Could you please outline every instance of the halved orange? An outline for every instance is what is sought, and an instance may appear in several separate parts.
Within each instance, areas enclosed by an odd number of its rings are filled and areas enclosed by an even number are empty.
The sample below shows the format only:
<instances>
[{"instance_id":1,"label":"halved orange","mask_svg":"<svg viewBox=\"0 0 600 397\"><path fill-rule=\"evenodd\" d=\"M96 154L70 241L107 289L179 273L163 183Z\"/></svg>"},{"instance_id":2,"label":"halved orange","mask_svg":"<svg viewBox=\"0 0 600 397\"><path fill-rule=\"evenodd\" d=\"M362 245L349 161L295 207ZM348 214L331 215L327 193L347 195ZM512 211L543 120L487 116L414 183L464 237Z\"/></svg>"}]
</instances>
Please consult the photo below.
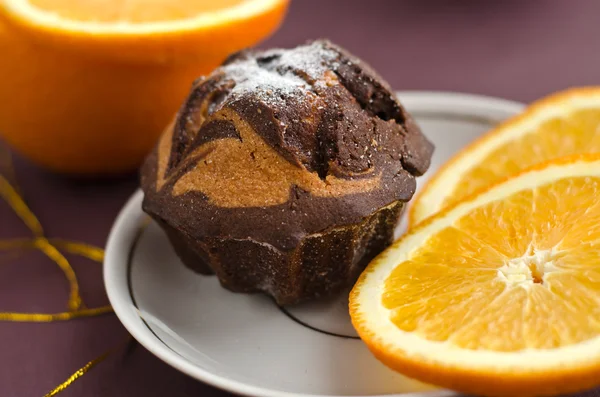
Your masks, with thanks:
<instances>
[{"instance_id":1,"label":"halved orange","mask_svg":"<svg viewBox=\"0 0 600 397\"><path fill-rule=\"evenodd\" d=\"M108 174L128 172L137 168L145 156L150 151L188 93L193 80L209 73L233 52L254 45L275 31L283 21L289 0L1 0L0 5L0 107L0 136L18 152L39 165L57 172L73 174Z\"/></svg>"},{"instance_id":2,"label":"halved orange","mask_svg":"<svg viewBox=\"0 0 600 397\"><path fill-rule=\"evenodd\" d=\"M413 201L410 212L410 224L414 225L444 208L479 190L535 164L564 156L586 153L600 152L600 87L585 87L567 90L542 99L529 106L525 112L505 122L455 155L444 167L435 174Z\"/></svg>"},{"instance_id":3,"label":"halved orange","mask_svg":"<svg viewBox=\"0 0 600 397\"><path fill-rule=\"evenodd\" d=\"M600 384L600 155L583 155L546 163L506 180L443 211L423 222L386 250L367 267L350 295L350 310L352 321L360 336L374 354L386 365L409 376L428 383L478 395L553 395L584 390Z\"/></svg>"}]
</instances>

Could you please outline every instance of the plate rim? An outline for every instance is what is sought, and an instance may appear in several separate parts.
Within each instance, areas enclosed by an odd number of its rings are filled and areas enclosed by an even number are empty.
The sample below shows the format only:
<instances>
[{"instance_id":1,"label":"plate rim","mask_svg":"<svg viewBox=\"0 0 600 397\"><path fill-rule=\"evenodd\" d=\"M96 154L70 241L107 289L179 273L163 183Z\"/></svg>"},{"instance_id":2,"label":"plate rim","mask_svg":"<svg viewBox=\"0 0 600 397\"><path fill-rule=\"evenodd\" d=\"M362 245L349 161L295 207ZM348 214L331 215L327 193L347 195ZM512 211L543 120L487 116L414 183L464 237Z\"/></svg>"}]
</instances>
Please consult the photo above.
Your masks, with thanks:
<instances>
[{"instance_id":1,"label":"plate rim","mask_svg":"<svg viewBox=\"0 0 600 397\"><path fill-rule=\"evenodd\" d=\"M103 281L108 298L118 319L132 336L149 351L163 361L183 373L216 388L241 395L269 397L345 397L341 395L331 395L296 393L251 385L216 374L196 366L162 342L145 326L140 327L142 320L136 312L136 307L128 291L128 275L125 265L131 245L135 243L140 222L146 217L140 208L144 193L138 188L126 202L118 214L110 230L105 248L105 255L103 263ZM488 110L492 107L512 115L522 111L525 105L515 101L489 96L457 92L433 91L398 91L397 94L403 106L409 108L427 105L432 106L439 104L453 107L447 112L459 114L461 108ZM446 397L459 395L455 392L443 389L438 391L379 395L371 395L368 397Z\"/></svg>"}]
</instances>

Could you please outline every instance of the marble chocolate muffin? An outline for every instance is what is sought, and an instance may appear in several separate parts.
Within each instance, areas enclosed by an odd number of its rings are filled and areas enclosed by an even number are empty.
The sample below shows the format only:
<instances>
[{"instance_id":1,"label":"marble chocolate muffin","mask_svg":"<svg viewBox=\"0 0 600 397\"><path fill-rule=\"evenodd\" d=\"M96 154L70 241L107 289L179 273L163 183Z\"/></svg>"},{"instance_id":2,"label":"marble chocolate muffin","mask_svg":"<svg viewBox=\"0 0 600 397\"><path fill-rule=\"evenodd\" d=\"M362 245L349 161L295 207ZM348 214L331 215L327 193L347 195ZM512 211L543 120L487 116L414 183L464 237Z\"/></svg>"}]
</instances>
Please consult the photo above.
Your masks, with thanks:
<instances>
[{"instance_id":1,"label":"marble chocolate muffin","mask_svg":"<svg viewBox=\"0 0 600 397\"><path fill-rule=\"evenodd\" d=\"M174 120L142 167L143 209L160 224L183 263L201 274L215 273L223 287L236 292L263 292L271 295L282 306L335 293L351 286L371 259L391 243L398 218L415 191L415 177L427 171L433 148L384 80L365 63L328 41L318 40L290 50L243 51L233 55L210 75L197 80Z\"/></svg>"}]
</instances>

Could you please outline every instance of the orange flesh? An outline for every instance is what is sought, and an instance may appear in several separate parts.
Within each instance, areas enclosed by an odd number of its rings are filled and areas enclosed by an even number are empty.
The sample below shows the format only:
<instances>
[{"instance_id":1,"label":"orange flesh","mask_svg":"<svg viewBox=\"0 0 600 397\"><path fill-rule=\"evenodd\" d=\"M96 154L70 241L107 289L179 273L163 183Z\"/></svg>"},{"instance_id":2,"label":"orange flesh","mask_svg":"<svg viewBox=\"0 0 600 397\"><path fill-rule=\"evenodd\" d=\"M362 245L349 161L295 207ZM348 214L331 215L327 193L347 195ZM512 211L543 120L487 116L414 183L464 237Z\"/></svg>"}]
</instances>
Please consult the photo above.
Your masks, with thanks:
<instances>
[{"instance_id":1,"label":"orange flesh","mask_svg":"<svg viewBox=\"0 0 600 397\"><path fill-rule=\"evenodd\" d=\"M473 210L449 226L433 235L403 263L395 268L385 282L382 303L390 312L392 322L400 329L433 341L444 341L462 348L505 351L562 347L587 340L600 335L600 178L579 177L559 180L537 188L525 190Z\"/></svg>"},{"instance_id":2,"label":"orange flesh","mask_svg":"<svg viewBox=\"0 0 600 397\"><path fill-rule=\"evenodd\" d=\"M80 21L108 22L125 21L131 23L155 22L188 19L202 14L226 9L244 3L244 0L131 0L124 1L104 0L29 0L32 5L42 10L57 14L63 18Z\"/></svg>"},{"instance_id":3,"label":"orange flesh","mask_svg":"<svg viewBox=\"0 0 600 397\"><path fill-rule=\"evenodd\" d=\"M461 182L454 187L454 191L444 200L443 207L450 205L486 186L492 185L503 178L517 173L533 165L549 160L569 155L600 152L600 109L581 109L569 115L568 119L558 118L550 119L543 123L534 131L498 147L461 177Z\"/></svg>"}]
</instances>

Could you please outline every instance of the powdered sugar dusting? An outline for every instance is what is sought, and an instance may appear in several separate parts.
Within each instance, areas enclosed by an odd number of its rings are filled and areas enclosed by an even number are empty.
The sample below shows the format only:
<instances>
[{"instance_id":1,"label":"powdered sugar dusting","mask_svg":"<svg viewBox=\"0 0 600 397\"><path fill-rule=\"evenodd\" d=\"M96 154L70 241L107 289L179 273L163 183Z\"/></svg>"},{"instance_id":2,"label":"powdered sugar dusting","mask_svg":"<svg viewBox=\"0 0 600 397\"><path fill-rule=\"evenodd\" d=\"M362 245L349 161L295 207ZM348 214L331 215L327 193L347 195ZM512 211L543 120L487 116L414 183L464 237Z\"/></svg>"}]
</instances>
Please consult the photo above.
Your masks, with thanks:
<instances>
[{"instance_id":1,"label":"powdered sugar dusting","mask_svg":"<svg viewBox=\"0 0 600 397\"><path fill-rule=\"evenodd\" d=\"M256 57L251 57L233 62L220 68L229 78L235 81L235 86L230 93L233 98L239 97L249 94L270 105L279 105L284 104L287 98L301 98L313 91L313 85L322 80L325 72L336 67L339 54L335 51L324 46L322 42L317 41L307 45L298 47L292 50L275 49L263 52Z\"/></svg>"},{"instance_id":2,"label":"powdered sugar dusting","mask_svg":"<svg viewBox=\"0 0 600 397\"><path fill-rule=\"evenodd\" d=\"M266 70L258 66L255 59L245 61L229 65L223 68L228 74L228 77L233 79L236 83L230 94L235 98L250 94L267 103L272 104L284 101L284 98L305 93L310 87L305 81L298 77L291 74L279 75L278 73Z\"/></svg>"},{"instance_id":3,"label":"powdered sugar dusting","mask_svg":"<svg viewBox=\"0 0 600 397\"><path fill-rule=\"evenodd\" d=\"M314 80L321 78L326 71L337 67L337 61L339 54L335 51L324 46L322 42L317 41L305 46L298 47L292 51L284 51L281 53L280 64L289 67L294 67L303 71Z\"/></svg>"}]
</instances>

